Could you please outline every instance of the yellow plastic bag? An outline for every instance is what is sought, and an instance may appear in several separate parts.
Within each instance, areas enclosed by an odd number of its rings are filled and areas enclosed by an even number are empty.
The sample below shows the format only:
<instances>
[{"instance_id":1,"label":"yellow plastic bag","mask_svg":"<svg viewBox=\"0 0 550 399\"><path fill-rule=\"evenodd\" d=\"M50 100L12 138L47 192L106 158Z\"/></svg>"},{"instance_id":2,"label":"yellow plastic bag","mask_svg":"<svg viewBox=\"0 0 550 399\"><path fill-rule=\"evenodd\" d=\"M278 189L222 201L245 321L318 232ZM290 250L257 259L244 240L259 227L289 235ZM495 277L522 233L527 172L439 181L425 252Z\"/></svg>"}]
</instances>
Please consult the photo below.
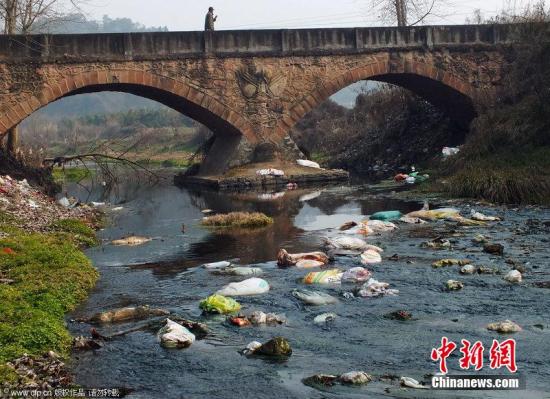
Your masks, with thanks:
<instances>
[{"instance_id":1,"label":"yellow plastic bag","mask_svg":"<svg viewBox=\"0 0 550 399\"><path fill-rule=\"evenodd\" d=\"M218 313L223 314L236 312L240 310L241 306L238 302L231 298L216 294L214 294L203 300L200 304L200 308L209 313Z\"/></svg>"}]
</instances>

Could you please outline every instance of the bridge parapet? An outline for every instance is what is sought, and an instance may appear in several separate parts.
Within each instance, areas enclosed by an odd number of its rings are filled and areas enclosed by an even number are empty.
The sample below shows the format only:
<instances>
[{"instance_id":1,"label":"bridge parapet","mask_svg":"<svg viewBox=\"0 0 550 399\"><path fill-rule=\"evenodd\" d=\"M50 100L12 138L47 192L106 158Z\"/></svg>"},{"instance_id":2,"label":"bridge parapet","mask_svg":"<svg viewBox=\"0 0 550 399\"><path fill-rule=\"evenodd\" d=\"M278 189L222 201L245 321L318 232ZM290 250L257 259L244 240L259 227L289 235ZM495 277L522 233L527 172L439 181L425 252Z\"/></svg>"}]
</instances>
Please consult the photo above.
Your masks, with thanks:
<instances>
[{"instance_id":1,"label":"bridge parapet","mask_svg":"<svg viewBox=\"0 0 550 399\"><path fill-rule=\"evenodd\" d=\"M64 62L144 60L190 58L210 56L223 57L287 56L294 55L326 55L364 53L385 50L452 48L488 47L510 44L517 38L518 24L502 25L473 25L427 26L402 28L392 27L364 28L339 28L264 30L247 30L204 32L155 32L133 33L91 34L20 35L0 35L0 62Z\"/></svg>"}]
</instances>

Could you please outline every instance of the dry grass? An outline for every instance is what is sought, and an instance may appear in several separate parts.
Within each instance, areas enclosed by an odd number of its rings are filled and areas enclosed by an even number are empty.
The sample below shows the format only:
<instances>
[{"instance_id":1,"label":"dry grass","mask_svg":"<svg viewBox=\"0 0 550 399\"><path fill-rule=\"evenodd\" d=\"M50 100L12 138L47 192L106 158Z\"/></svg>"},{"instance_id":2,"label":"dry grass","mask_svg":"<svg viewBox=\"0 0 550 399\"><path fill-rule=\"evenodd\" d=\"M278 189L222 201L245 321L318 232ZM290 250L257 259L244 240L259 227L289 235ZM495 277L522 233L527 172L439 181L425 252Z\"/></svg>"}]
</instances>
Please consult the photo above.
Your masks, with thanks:
<instances>
[{"instance_id":1,"label":"dry grass","mask_svg":"<svg viewBox=\"0 0 550 399\"><path fill-rule=\"evenodd\" d=\"M262 213L256 212L251 213L249 212L233 212L226 214L219 214L203 218L202 225L210 227L228 227L251 228L263 227L273 223L273 219Z\"/></svg>"}]
</instances>

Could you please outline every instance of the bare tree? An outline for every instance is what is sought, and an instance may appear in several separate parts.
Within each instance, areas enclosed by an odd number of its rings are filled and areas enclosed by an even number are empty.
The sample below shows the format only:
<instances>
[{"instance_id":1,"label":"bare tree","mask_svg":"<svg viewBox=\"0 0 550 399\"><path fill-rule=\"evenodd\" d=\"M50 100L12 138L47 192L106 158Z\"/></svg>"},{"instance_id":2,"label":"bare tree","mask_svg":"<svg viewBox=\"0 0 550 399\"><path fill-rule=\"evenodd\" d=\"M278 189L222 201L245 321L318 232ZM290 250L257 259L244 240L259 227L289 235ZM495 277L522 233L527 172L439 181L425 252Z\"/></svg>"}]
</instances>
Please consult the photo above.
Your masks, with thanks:
<instances>
[{"instance_id":1,"label":"bare tree","mask_svg":"<svg viewBox=\"0 0 550 399\"><path fill-rule=\"evenodd\" d=\"M373 8L380 12L380 17L384 20L393 23L397 23L398 26L412 26L423 23L430 15L440 16L444 6L448 5L446 0L371 0Z\"/></svg>"},{"instance_id":2,"label":"bare tree","mask_svg":"<svg viewBox=\"0 0 550 399\"><path fill-rule=\"evenodd\" d=\"M11 35L14 34L24 34L37 33L45 31L50 23L57 22L73 11L81 11L81 4L87 0L0 0L0 21L2 21L4 26L3 33ZM7 132L6 152L10 154L15 154L18 142L18 128L16 125ZM0 142L4 138L0 136Z\"/></svg>"}]
</instances>

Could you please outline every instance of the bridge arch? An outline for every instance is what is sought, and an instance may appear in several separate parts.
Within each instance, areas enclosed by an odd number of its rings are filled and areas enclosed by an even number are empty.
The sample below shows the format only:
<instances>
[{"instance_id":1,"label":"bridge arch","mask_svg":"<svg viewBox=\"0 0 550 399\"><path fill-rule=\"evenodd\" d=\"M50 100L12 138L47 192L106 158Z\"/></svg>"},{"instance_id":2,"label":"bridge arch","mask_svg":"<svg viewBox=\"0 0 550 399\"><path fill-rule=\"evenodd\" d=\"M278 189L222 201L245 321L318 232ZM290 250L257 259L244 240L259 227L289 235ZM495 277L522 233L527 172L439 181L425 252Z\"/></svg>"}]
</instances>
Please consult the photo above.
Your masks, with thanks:
<instances>
[{"instance_id":1,"label":"bridge arch","mask_svg":"<svg viewBox=\"0 0 550 399\"><path fill-rule=\"evenodd\" d=\"M410 90L433 104L441 108L460 126L467 128L477 113L473 102L478 92L470 83L461 79L452 73L432 65L420 62L403 60L398 62L392 61L373 62L345 72L336 78L318 87L293 104L287 116L280 121L277 127L277 137L284 137L301 118L339 91L352 84L364 80L372 80L394 84Z\"/></svg>"},{"instance_id":2,"label":"bridge arch","mask_svg":"<svg viewBox=\"0 0 550 399\"><path fill-rule=\"evenodd\" d=\"M12 127L16 126L35 111L59 99L78 94L106 91L126 92L157 101L202 123L215 133L236 137L244 136L251 144L259 141L251 125L235 112L213 97L181 81L145 71L128 69L117 70L81 72L64 78L49 84L45 84L37 94L30 96L25 100L4 110L5 116L0 124L0 136Z\"/></svg>"}]
</instances>

